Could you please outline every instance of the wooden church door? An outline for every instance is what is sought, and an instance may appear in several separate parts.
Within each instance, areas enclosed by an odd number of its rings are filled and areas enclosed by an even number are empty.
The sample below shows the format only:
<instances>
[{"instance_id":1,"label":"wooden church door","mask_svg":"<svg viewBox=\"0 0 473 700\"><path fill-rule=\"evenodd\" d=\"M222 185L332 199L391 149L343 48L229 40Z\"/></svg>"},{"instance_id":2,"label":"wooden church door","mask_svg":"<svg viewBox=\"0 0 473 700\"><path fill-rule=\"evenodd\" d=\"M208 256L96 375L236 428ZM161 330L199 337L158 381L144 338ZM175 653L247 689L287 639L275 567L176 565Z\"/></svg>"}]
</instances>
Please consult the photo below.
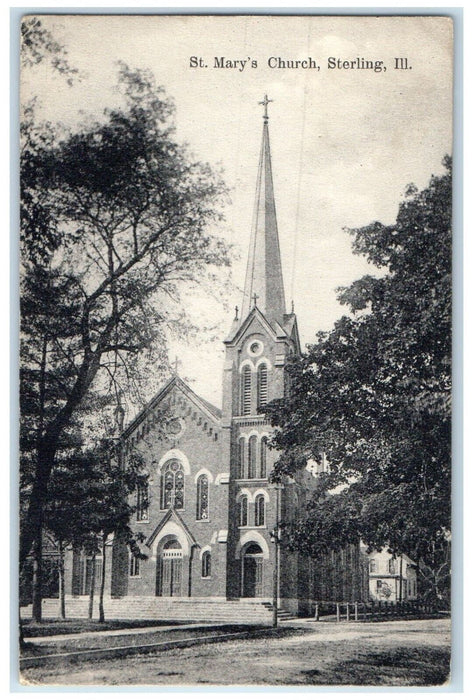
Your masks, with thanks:
<instances>
[{"instance_id":1,"label":"wooden church door","mask_svg":"<svg viewBox=\"0 0 473 700\"><path fill-rule=\"evenodd\" d=\"M158 566L157 595L165 597L180 597L182 594L182 549L176 539L167 543L163 549Z\"/></svg>"},{"instance_id":2,"label":"wooden church door","mask_svg":"<svg viewBox=\"0 0 473 700\"><path fill-rule=\"evenodd\" d=\"M242 585L242 597L249 598L258 597L262 597L263 593L263 564L262 551L258 545L251 545L246 551L243 558Z\"/></svg>"}]
</instances>

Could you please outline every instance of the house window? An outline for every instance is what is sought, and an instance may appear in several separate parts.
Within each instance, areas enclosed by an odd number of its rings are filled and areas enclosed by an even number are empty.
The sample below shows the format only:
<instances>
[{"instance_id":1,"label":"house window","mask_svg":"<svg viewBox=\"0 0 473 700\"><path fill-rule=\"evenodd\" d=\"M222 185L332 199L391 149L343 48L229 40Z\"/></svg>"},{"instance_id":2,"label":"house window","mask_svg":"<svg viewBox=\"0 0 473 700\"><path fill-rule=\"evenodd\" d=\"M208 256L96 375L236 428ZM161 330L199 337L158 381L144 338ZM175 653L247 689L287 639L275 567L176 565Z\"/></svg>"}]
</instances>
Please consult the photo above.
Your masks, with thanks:
<instances>
[{"instance_id":1,"label":"house window","mask_svg":"<svg viewBox=\"0 0 473 700\"><path fill-rule=\"evenodd\" d=\"M261 440L260 451L260 478L266 478L267 474L267 445L268 439L265 435Z\"/></svg>"},{"instance_id":2,"label":"house window","mask_svg":"<svg viewBox=\"0 0 473 700\"><path fill-rule=\"evenodd\" d=\"M197 483L197 501L196 520L209 520L209 484L208 477L203 474L198 478Z\"/></svg>"},{"instance_id":3,"label":"house window","mask_svg":"<svg viewBox=\"0 0 473 700\"><path fill-rule=\"evenodd\" d=\"M238 465L237 478L243 479L245 472L245 441L243 437L239 439L238 448Z\"/></svg>"},{"instance_id":4,"label":"house window","mask_svg":"<svg viewBox=\"0 0 473 700\"><path fill-rule=\"evenodd\" d=\"M184 473L181 463L175 460L171 460L163 466L161 474L161 508L166 509L172 507L177 510L182 510L184 507Z\"/></svg>"},{"instance_id":5,"label":"house window","mask_svg":"<svg viewBox=\"0 0 473 700\"><path fill-rule=\"evenodd\" d=\"M393 557L389 560L388 565L388 570L389 574L395 574L396 572L396 561L394 557Z\"/></svg>"},{"instance_id":6,"label":"house window","mask_svg":"<svg viewBox=\"0 0 473 700\"><path fill-rule=\"evenodd\" d=\"M268 394L268 373L266 364L260 364L258 368L257 375L257 403L258 407L262 407L267 404Z\"/></svg>"},{"instance_id":7,"label":"house window","mask_svg":"<svg viewBox=\"0 0 473 700\"><path fill-rule=\"evenodd\" d=\"M211 575L211 555L209 551L207 551L203 553L202 560L202 577L205 578L209 578Z\"/></svg>"},{"instance_id":8,"label":"house window","mask_svg":"<svg viewBox=\"0 0 473 700\"><path fill-rule=\"evenodd\" d=\"M255 505L255 526L264 526L265 522L265 500L263 495L256 496Z\"/></svg>"},{"instance_id":9,"label":"house window","mask_svg":"<svg viewBox=\"0 0 473 700\"><path fill-rule=\"evenodd\" d=\"M377 590L380 591L383 587L383 581L381 580L377 580L376 583Z\"/></svg>"},{"instance_id":10,"label":"house window","mask_svg":"<svg viewBox=\"0 0 473 700\"><path fill-rule=\"evenodd\" d=\"M251 412L251 368L246 365L243 369L241 377L241 409L242 415L249 415Z\"/></svg>"},{"instance_id":11,"label":"house window","mask_svg":"<svg viewBox=\"0 0 473 700\"><path fill-rule=\"evenodd\" d=\"M137 487L136 517L137 521L147 521L149 516L148 512L149 498L149 494L148 483L138 482Z\"/></svg>"},{"instance_id":12,"label":"house window","mask_svg":"<svg viewBox=\"0 0 473 700\"><path fill-rule=\"evenodd\" d=\"M140 575L140 559L137 555L132 554L130 558L130 577L139 577Z\"/></svg>"},{"instance_id":13,"label":"house window","mask_svg":"<svg viewBox=\"0 0 473 700\"><path fill-rule=\"evenodd\" d=\"M375 559L370 559L369 564L369 569L370 573L376 573L377 571L377 563Z\"/></svg>"},{"instance_id":14,"label":"house window","mask_svg":"<svg viewBox=\"0 0 473 700\"><path fill-rule=\"evenodd\" d=\"M242 496L239 501L239 526L242 527L247 526L248 522L248 499L246 496Z\"/></svg>"},{"instance_id":15,"label":"house window","mask_svg":"<svg viewBox=\"0 0 473 700\"><path fill-rule=\"evenodd\" d=\"M252 479L256 478L256 470L257 448L257 436L251 436L248 443L248 478Z\"/></svg>"}]
</instances>

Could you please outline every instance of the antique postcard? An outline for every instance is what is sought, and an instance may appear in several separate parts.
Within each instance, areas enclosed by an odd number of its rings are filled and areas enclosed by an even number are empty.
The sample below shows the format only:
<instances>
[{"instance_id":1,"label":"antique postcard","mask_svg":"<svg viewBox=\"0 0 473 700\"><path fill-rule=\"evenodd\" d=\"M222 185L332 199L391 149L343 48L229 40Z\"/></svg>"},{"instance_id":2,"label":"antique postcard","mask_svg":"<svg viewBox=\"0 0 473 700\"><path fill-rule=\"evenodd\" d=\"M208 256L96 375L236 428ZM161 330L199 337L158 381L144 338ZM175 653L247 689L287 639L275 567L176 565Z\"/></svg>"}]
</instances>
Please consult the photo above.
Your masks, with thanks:
<instances>
[{"instance_id":1,"label":"antique postcard","mask_svg":"<svg viewBox=\"0 0 473 700\"><path fill-rule=\"evenodd\" d=\"M450 683L452 158L454 22L449 16L183 15L30 14L21 19L20 132L20 394L19 683L25 686L314 686L444 687Z\"/></svg>"}]
</instances>

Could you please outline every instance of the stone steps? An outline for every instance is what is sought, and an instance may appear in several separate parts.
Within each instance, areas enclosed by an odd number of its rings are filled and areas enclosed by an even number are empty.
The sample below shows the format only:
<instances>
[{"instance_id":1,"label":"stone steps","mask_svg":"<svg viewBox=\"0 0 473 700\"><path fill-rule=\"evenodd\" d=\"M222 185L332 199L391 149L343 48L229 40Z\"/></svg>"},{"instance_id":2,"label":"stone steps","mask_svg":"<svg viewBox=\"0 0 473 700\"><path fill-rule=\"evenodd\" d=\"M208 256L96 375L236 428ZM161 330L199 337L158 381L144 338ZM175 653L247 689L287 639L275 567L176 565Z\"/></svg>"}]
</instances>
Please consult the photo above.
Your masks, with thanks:
<instances>
[{"instance_id":1,"label":"stone steps","mask_svg":"<svg viewBox=\"0 0 473 700\"><path fill-rule=\"evenodd\" d=\"M269 602L235 601L220 601L188 598L184 599L176 599L149 597L129 597L120 599L104 598L105 619L141 620L146 619L185 621L225 622L253 623L269 624L272 619L272 606ZM87 598L76 598L66 597L66 618L87 618L88 614L89 602ZM42 611L44 618L55 618L59 616L59 601L55 599L44 599ZM24 619L32 616L31 605L21 608L21 614ZM290 619L292 615L281 609L278 613L278 619ZM94 602L94 619L98 618L98 598Z\"/></svg>"}]
</instances>

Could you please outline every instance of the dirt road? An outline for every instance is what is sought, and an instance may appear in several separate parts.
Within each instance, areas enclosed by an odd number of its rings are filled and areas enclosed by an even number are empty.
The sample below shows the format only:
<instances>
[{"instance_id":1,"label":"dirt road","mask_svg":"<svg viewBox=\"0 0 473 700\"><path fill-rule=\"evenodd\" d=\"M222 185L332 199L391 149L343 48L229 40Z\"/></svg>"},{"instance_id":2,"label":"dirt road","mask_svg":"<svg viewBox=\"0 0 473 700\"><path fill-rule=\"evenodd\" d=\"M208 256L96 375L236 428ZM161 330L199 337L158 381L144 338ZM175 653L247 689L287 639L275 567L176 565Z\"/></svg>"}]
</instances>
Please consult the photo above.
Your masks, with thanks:
<instances>
[{"instance_id":1,"label":"dirt road","mask_svg":"<svg viewBox=\"0 0 473 700\"><path fill-rule=\"evenodd\" d=\"M421 620L372 623L298 623L290 635L282 638L234 641L135 656L127 659L115 659L104 662L88 661L49 668L24 670L23 683L29 684L78 686L91 685L133 685L137 686L164 685L174 686L183 685L381 685L397 686L416 685L441 685L448 681L450 652L450 622L446 620Z\"/></svg>"}]
</instances>

